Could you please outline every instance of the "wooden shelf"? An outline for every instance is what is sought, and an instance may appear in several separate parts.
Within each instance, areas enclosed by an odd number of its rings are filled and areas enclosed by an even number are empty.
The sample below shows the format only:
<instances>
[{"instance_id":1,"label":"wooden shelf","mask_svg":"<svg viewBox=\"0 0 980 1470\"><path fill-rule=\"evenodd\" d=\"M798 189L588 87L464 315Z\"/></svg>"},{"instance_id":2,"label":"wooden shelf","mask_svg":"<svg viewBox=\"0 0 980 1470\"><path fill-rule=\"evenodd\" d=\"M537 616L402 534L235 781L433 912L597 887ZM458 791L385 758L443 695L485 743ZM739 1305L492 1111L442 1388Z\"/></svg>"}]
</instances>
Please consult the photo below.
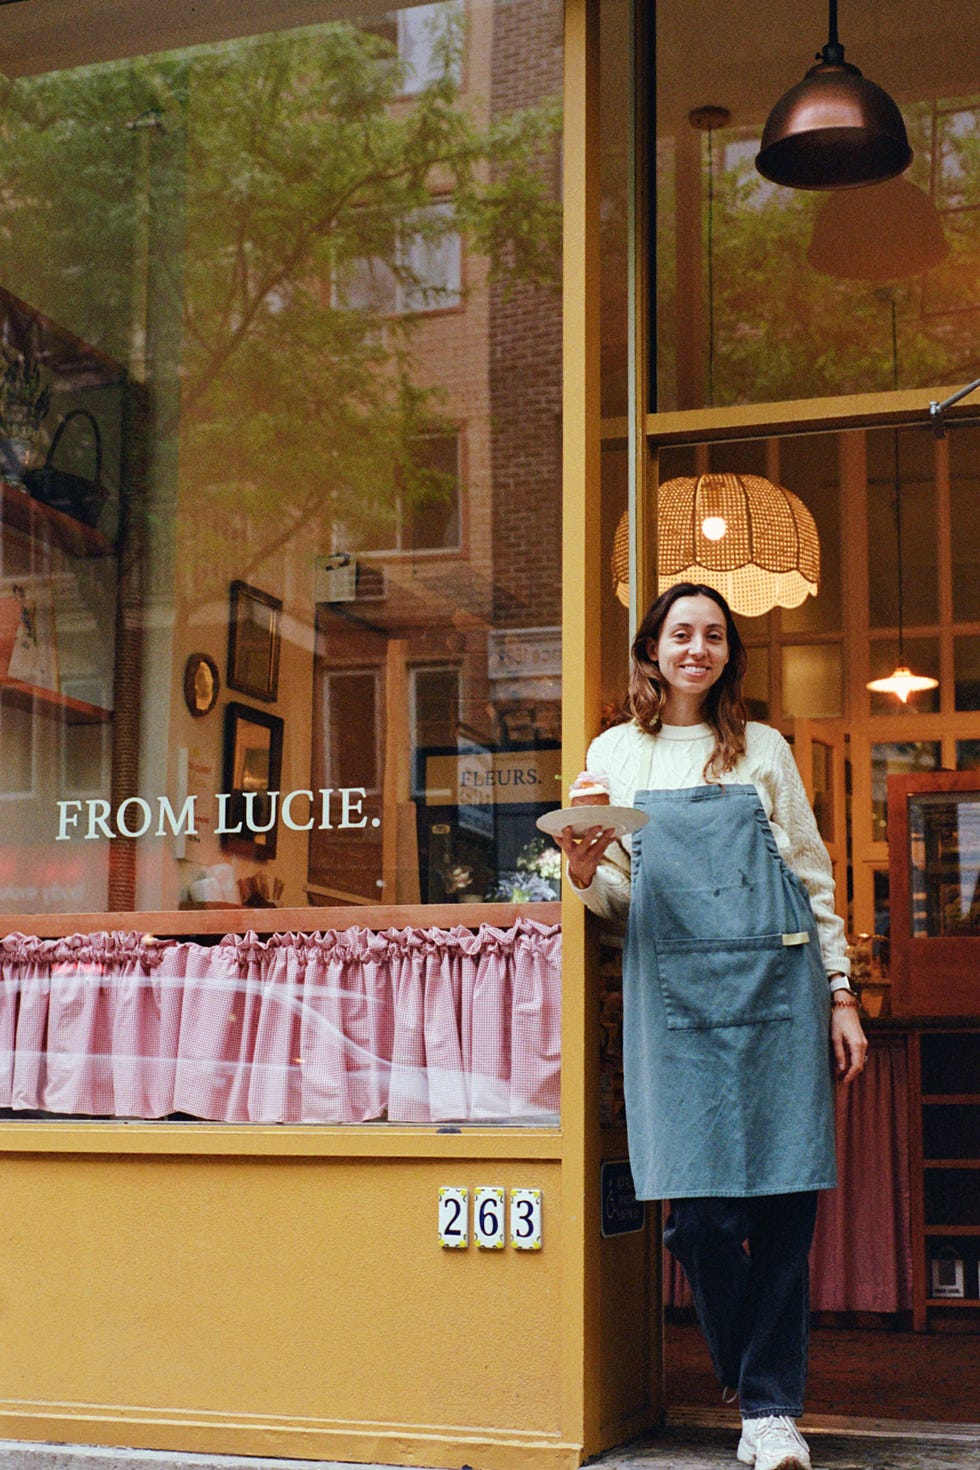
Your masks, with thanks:
<instances>
[{"instance_id":1,"label":"wooden shelf","mask_svg":"<svg viewBox=\"0 0 980 1470\"><path fill-rule=\"evenodd\" d=\"M104 557L112 554L113 546L109 539L98 530L38 501L17 484L6 480L0 480L0 528L11 527L34 539L43 541L45 536L62 550L76 557Z\"/></svg>"},{"instance_id":2,"label":"wooden shelf","mask_svg":"<svg viewBox=\"0 0 980 1470\"><path fill-rule=\"evenodd\" d=\"M389 927L477 928L482 924L508 928L522 917L549 925L561 922L560 900L523 904L507 903L420 905L391 905L265 909L235 908L235 923L230 922L228 909L81 913L58 915L27 913L2 915L6 931L52 938L105 931L148 932L159 937L190 934L205 935L253 932L261 934L307 932L358 927L380 932Z\"/></svg>"},{"instance_id":3,"label":"wooden shelf","mask_svg":"<svg viewBox=\"0 0 980 1470\"><path fill-rule=\"evenodd\" d=\"M926 1033L911 1027L908 1036L910 1211L913 1289L913 1328L920 1332L940 1324L944 1307L969 1308L980 1313L980 1300L975 1296L954 1298L933 1296L928 1261L941 1242L980 1241L980 1224L966 1197L980 1168L980 1158L974 1150L956 1158L935 1151L950 1145L937 1126L958 1116L956 1110L976 1109L980 1096L971 1089L975 1082L980 1051L980 1030L974 1016L960 1025L950 1022ZM951 1122L958 1145L967 1148L974 1139L969 1127L970 1112L958 1114L967 1120L962 1131ZM948 1219L960 1211L971 1216L970 1222L931 1223L927 1216L934 1211ZM923 1080L935 1087L936 1082L949 1083L950 1092L924 1091ZM964 1330L973 1330L973 1319L959 1321ZM969 1266L971 1287L977 1270L975 1262ZM973 1258L972 1244L964 1252ZM934 1188L941 1198L933 1199Z\"/></svg>"},{"instance_id":4,"label":"wooden shelf","mask_svg":"<svg viewBox=\"0 0 980 1470\"><path fill-rule=\"evenodd\" d=\"M0 675L0 698L6 703L31 712L53 716L61 715L67 724L77 725L110 723L113 712L52 690L42 688Z\"/></svg>"}]
</instances>

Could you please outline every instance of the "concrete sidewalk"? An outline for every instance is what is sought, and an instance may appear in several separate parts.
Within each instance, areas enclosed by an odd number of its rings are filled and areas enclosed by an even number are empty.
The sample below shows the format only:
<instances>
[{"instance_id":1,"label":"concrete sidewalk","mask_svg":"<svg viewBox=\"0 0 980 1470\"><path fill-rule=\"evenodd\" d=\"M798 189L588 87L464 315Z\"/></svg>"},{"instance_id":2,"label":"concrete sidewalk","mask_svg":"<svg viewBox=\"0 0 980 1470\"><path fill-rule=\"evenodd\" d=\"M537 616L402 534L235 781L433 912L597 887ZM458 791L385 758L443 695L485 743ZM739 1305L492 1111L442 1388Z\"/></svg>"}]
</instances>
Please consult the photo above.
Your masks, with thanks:
<instances>
[{"instance_id":1,"label":"concrete sidewalk","mask_svg":"<svg viewBox=\"0 0 980 1470\"><path fill-rule=\"evenodd\" d=\"M811 1447L814 1470L977 1470L980 1465L980 1425L911 1424L894 1421L836 1421L826 1419L805 1421L803 1426ZM209 1455L5 1441L0 1441L0 1470L351 1470L350 1464L338 1462ZM679 1421L664 1430L604 1454L587 1463L596 1470L739 1470L735 1455L738 1431L728 1424ZM387 1465L361 1465L358 1470L392 1470ZM466 1462L460 1454L460 1470Z\"/></svg>"},{"instance_id":2,"label":"concrete sidewalk","mask_svg":"<svg viewBox=\"0 0 980 1470\"><path fill-rule=\"evenodd\" d=\"M862 1421L859 1430L854 1422L815 1418L802 1421L801 1427L810 1446L814 1470L977 1470L980 1465L980 1425L949 1425L902 1423L895 1421ZM674 1422L666 1429L596 1458L590 1465L606 1470L740 1470L735 1453L738 1440L737 1419L733 1425Z\"/></svg>"}]
</instances>

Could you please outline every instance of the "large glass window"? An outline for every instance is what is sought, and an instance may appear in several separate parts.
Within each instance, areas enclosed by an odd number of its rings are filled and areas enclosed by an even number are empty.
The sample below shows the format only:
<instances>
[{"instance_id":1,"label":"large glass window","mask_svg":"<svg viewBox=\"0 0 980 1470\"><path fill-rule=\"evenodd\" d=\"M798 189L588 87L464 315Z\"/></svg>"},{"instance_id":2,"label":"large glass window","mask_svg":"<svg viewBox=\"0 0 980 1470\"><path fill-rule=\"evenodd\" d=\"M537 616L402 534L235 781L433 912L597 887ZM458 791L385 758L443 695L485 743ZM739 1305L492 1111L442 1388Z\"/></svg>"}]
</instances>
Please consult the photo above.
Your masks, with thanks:
<instances>
[{"instance_id":1,"label":"large glass window","mask_svg":"<svg viewBox=\"0 0 980 1470\"><path fill-rule=\"evenodd\" d=\"M972 49L962 43L973 21L967 0L951 0L930 16L926 33L921 12L855 5L841 8L840 29L848 60L890 93L901 107L915 156L903 178L862 190L800 191L771 184L754 168L765 119L779 97L801 80L826 36L826 6L720 7L709 0L662 0L656 5L657 63L656 183L658 406L662 410L887 391L897 375L899 387L966 382L980 374L976 324L980 295L980 253L976 224L980 201L980 98ZM709 135L691 125L690 114L707 103L729 110L729 121ZM898 360L893 360L889 296L897 296ZM923 256L922 246L934 237L938 248ZM930 56L928 75L921 65L924 47ZM704 50L707 66L690 64Z\"/></svg>"},{"instance_id":2,"label":"large glass window","mask_svg":"<svg viewBox=\"0 0 980 1470\"><path fill-rule=\"evenodd\" d=\"M0 9L0 52L4 59L4 188L0 197L0 761L0 909L24 917L172 911L226 908L229 933L238 909L540 899L544 889L509 882L537 852L536 815L559 804L561 465L560 122L562 10L559 0L456 0L399 8L312 2L299 8L272 0L265 34L236 35L225 6L204 45L154 27L155 52L143 55L146 6L121 4L117 43L45 71L26 7ZM532 1106L509 1013L500 1017L499 1091L438 1103L444 1117L553 1116L555 1047ZM390 1116L384 1103L358 1108L283 1106L282 1117ZM312 1051L293 1035L281 1084L291 1096ZM491 773L477 806L466 798L478 773ZM204 1116L257 1116L219 1104Z\"/></svg>"},{"instance_id":3,"label":"large glass window","mask_svg":"<svg viewBox=\"0 0 980 1470\"><path fill-rule=\"evenodd\" d=\"M849 60L896 98L914 151L911 166L901 177L872 187L791 191L765 180L755 167L765 120L780 97L802 80L825 36L826 16L784 6L720 7L701 0L657 0L655 118L648 154L655 198L651 216L656 260L649 317L656 379L649 429L661 484L673 476L725 470L767 475L800 496L817 522L821 564L819 593L795 607L737 619L749 652L749 710L795 736L808 777L811 743L822 736L847 780L849 822L834 863L847 864L847 900L854 930L880 933L887 909L886 777L895 771L975 764L980 622L976 415L969 399L948 417L944 441L928 425L928 403L978 376L980 107L975 66L962 42L972 24L966 0L954 0L928 21L900 8L841 6L840 33ZM903 664L937 682L902 703L896 695L867 688ZM622 383L606 407L606 436L624 433ZM612 266L602 300L614 325L618 317ZM620 325L618 363L625 369L625 334ZM613 226L615 192L605 205ZM706 66L690 67L700 47Z\"/></svg>"}]
</instances>

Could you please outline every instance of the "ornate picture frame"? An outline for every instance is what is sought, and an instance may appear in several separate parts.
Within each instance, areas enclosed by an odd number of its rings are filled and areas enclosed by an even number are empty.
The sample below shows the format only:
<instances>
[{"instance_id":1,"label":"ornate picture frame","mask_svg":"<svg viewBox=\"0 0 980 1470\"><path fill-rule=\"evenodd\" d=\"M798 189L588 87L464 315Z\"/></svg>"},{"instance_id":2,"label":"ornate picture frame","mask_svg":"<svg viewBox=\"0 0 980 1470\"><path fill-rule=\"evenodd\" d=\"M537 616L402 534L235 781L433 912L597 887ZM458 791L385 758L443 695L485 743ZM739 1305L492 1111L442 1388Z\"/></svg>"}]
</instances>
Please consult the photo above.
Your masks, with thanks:
<instances>
[{"instance_id":1,"label":"ornate picture frame","mask_svg":"<svg viewBox=\"0 0 980 1470\"><path fill-rule=\"evenodd\" d=\"M229 688L268 702L277 700L281 634L280 625L283 601L238 579L230 585L230 605L227 684Z\"/></svg>"}]
</instances>

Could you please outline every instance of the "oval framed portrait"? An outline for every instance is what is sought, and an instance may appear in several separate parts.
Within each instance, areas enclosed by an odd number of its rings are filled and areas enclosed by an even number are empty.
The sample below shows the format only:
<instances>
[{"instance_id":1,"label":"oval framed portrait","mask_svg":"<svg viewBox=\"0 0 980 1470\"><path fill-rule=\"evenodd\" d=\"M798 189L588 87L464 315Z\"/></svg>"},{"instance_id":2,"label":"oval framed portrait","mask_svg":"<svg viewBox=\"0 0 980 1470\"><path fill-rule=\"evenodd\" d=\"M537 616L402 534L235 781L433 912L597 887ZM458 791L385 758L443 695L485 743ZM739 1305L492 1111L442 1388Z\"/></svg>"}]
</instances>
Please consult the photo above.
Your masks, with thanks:
<instances>
[{"instance_id":1,"label":"oval framed portrait","mask_svg":"<svg viewBox=\"0 0 980 1470\"><path fill-rule=\"evenodd\" d=\"M197 652L190 655L187 660L184 673L184 691L185 703L192 716L199 718L210 712L216 704L221 685L219 671L215 660L205 653Z\"/></svg>"}]
</instances>

